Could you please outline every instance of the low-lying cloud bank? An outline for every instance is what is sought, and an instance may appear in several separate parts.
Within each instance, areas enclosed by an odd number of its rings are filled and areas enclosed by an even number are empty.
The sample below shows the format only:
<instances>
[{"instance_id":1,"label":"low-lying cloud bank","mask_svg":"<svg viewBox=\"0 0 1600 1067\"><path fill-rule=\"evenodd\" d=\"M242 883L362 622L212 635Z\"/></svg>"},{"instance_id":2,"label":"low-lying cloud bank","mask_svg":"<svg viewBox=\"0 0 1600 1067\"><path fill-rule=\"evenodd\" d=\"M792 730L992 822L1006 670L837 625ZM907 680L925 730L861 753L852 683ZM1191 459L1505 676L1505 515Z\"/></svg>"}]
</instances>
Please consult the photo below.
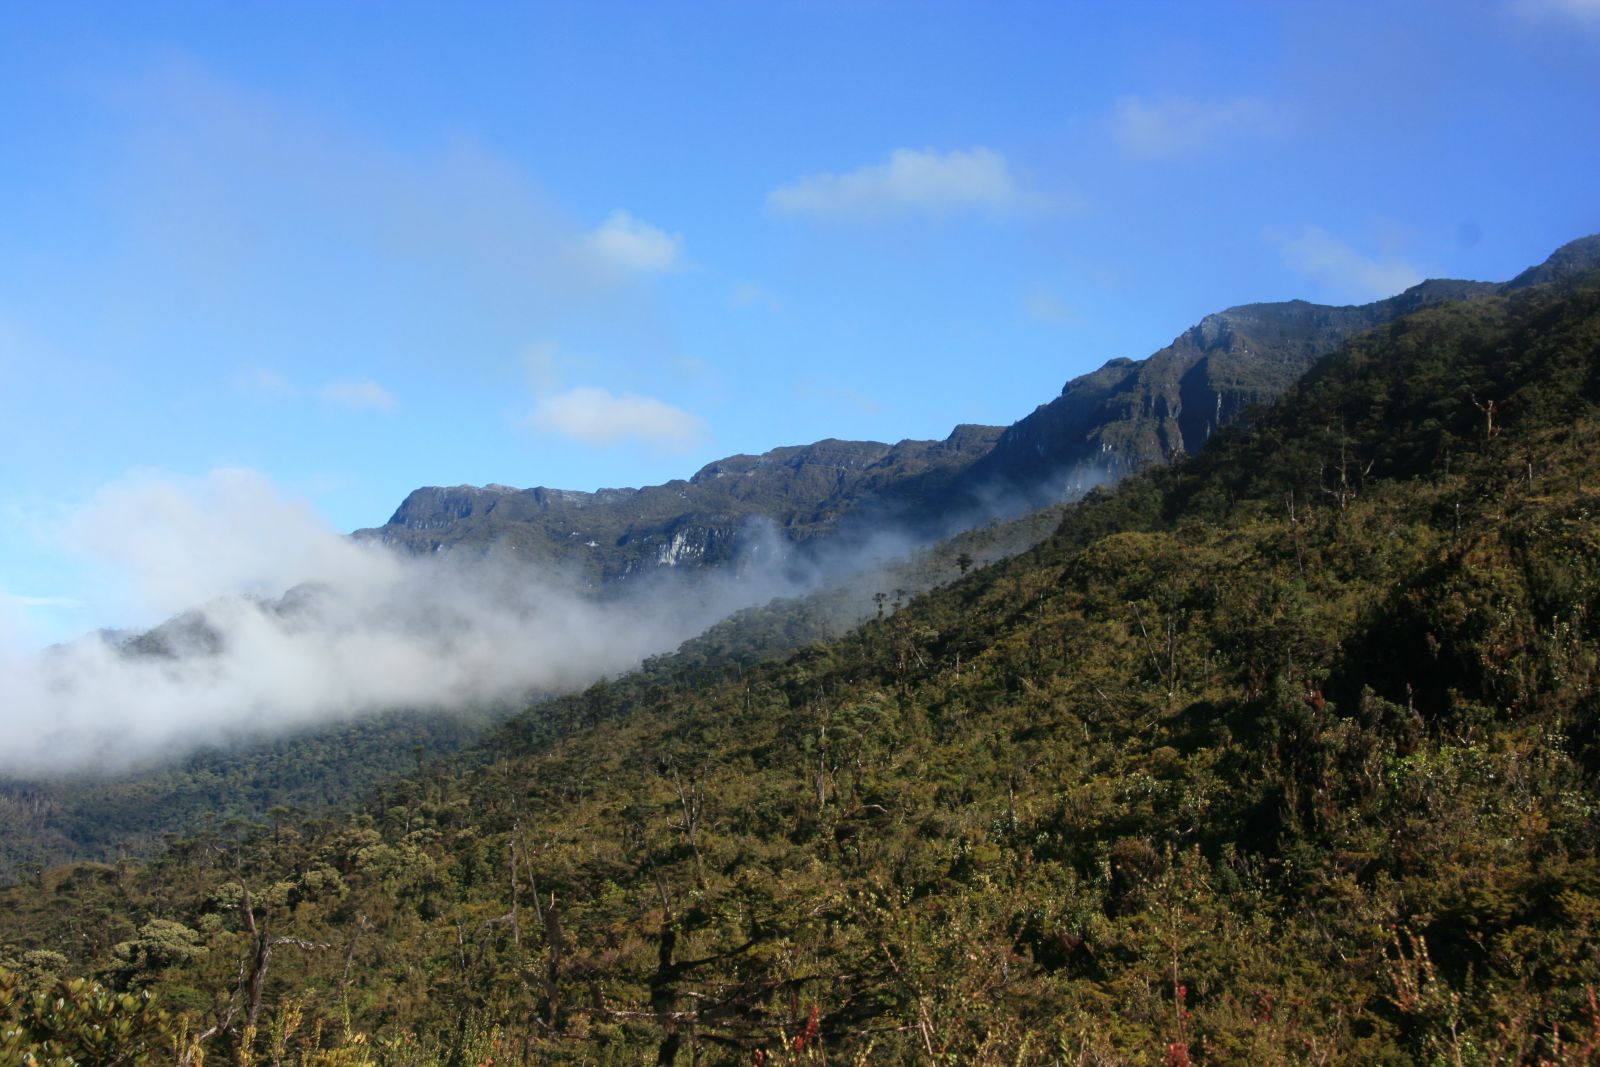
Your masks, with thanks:
<instances>
[{"instance_id":1,"label":"low-lying cloud bank","mask_svg":"<svg viewBox=\"0 0 1600 1067\"><path fill-rule=\"evenodd\" d=\"M144 477L106 491L68 523L68 537L103 566L107 581L122 585L124 608L173 616L145 633L104 631L38 652L0 651L0 774L35 776L82 770L115 771L204 745L262 736L394 708L443 709L525 699L531 694L578 687L680 643L731 611L795 589L794 581L751 569L694 583L647 583L624 597L598 601L556 575L498 561L402 557L383 547L351 542L252 472L224 471L196 480Z\"/></svg>"},{"instance_id":2,"label":"low-lying cloud bank","mask_svg":"<svg viewBox=\"0 0 1600 1067\"><path fill-rule=\"evenodd\" d=\"M375 542L357 542L330 529L305 503L287 498L254 471L222 470L199 479L143 474L106 489L65 523L60 536L100 571L99 604L106 616L158 623L151 628L99 632L34 653L0 644L0 775L33 778L85 771L115 773L203 747L264 738L389 710L452 710L517 705L541 694L576 689L672 649L737 610L841 580L861 588L860 618L870 617L872 573L916 548L993 518L1017 516L1051 500L1072 498L1105 479L1103 470L1076 470L1069 481L1025 494L997 489L914 534L895 512L868 508L848 519L825 542L798 549L770 522L752 520L740 535L741 557L732 567L638 575L597 595L565 577L500 555L405 557Z\"/></svg>"}]
</instances>

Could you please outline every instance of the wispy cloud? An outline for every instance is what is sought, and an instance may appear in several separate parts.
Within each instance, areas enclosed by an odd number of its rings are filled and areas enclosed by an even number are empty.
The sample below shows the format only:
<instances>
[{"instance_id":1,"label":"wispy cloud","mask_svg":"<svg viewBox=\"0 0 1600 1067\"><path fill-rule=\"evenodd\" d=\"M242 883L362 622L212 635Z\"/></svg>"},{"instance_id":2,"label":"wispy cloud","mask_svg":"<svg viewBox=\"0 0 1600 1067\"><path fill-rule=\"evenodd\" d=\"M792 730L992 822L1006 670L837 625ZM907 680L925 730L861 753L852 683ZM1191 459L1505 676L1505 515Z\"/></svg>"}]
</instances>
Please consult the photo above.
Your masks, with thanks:
<instances>
[{"instance_id":1,"label":"wispy cloud","mask_svg":"<svg viewBox=\"0 0 1600 1067\"><path fill-rule=\"evenodd\" d=\"M1319 227L1307 226L1297 232L1268 231L1266 237L1278 246L1285 265L1321 286L1332 298L1361 301L1381 298L1396 294L1423 280L1423 274L1412 264L1390 256L1376 257L1363 254Z\"/></svg>"},{"instance_id":2,"label":"wispy cloud","mask_svg":"<svg viewBox=\"0 0 1600 1067\"><path fill-rule=\"evenodd\" d=\"M811 380L803 380L794 383L792 387L794 394L802 400L842 409L846 408L869 414L875 414L880 411L880 404L873 398L856 390Z\"/></svg>"},{"instance_id":3,"label":"wispy cloud","mask_svg":"<svg viewBox=\"0 0 1600 1067\"><path fill-rule=\"evenodd\" d=\"M398 406L398 399L389 389L369 378L352 378L331 380L316 388L307 388L270 369L256 368L243 375L244 388L270 398L302 399L314 397L326 403L349 409L364 409L391 410Z\"/></svg>"},{"instance_id":4,"label":"wispy cloud","mask_svg":"<svg viewBox=\"0 0 1600 1067\"><path fill-rule=\"evenodd\" d=\"M636 218L625 210L616 210L596 229L586 235L585 244L595 257L610 268L639 273L659 273L675 270L681 265L682 237L669 233Z\"/></svg>"},{"instance_id":5,"label":"wispy cloud","mask_svg":"<svg viewBox=\"0 0 1600 1067\"><path fill-rule=\"evenodd\" d=\"M592 230L579 224L550 201L533 174L485 144L463 136L407 151L221 78L197 63L179 58L117 86L117 105L126 117L123 153L110 169L108 194L140 261L183 276L161 287L195 294L199 302L236 303L240 292L263 296L246 307L272 331L313 338L326 302L324 264L358 272L362 284L347 288L337 314L417 323L416 336L436 327L430 312L442 307L466 328L487 321L508 321L527 334L579 317L627 326L643 314L630 279L679 265L681 240L620 211ZM286 302L301 302L308 311L287 323L270 311Z\"/></svg>"},{"instance_id":6,"label":"wispy cloud","mask_svg":"<svg viewBox=\"0 0 1600 1067\"><path fill-rule=\"evenodd\" d=\"M264 368L256 368L243 375L243 385L247 390L272 397L287 397L295 395L302 391L280 373Z\"/></svg>"},{"instance_id":7,"label":"wispy cloud","mask_svg":"<svg viewBox=\"0 0 1600 1067\"><path fill-rule=\"evenodd\" d=\"M320 388L317 393L323 400L336 405L349 408L373 408L383 410L393 409L397 404L397 399L389 390L370 378L331 381Z\"/></svg>"},{"instance_id":8,"label":"wispy cloud","mask_svg":"<svg viewBox=\"0 0 1600 1067\"><path fill-rule=\"evenodd\" d=\"M772 210L785 214L841 219L868 219L903 213L942 215L977 209L1004 212L1036 205L1042 201L1019 183L1004 155L984 147L950 151L897 149L886 162L867 165L842 174L824 173L807 175L769 191L766 201Z\"/></svg>"},{"instance_id":9,"label":"wispy cloud","mask_svg":"<svg viewBox=\"0 0 1600 1067\"><path fill-rule=\"evenodd\" d=\"M1214 148L1229 138L1275 132L1282 122L1280 111L1264 99L1248 97L1219 101L1203 101L1185 97L1165 97L1153 100L1130 95L1117 101L1111 119L1112 134L1124 152L1134 158L1155 159L1200 153Z\"/></svg>"},{"instance_id":10,"label":"wispy cloud","mask_svg":"<svg viewBox=\"0 0 1600 1067\"><path fill-rule=\"evenodd\" d=\"M1533 21L1546 21L1576 24L1585 29L1600 30L1600 0L1512 0L1508 8L1514 15Z\"/></svg>"},{"instance_id":11,"label":"wispy cloud","mask_svg":"<svg viewBox=\"0 0 1600 1067\"><path fill-rule=\"evenodd\" d=\"M335 578L365 558L326 534L326 525L305 502L283 496L261 473L245 469L218 469L203 477L184 477L156 471L135 472L103 488L65 520L55 537L79 557L103 569L110 578L99 587L146 610L166 614L192 607L224 593L276 594L298 581ZM119 575L135 583L122 591L113 590Z\"/></svg>"},{"instance_id":12,"label":"wispy cloud","mask_svg":"<svg viewBox=\"0 0 1600 1067\"><path fill-rule=\"evenodd\" d=\"M0 587L0 650L9 642L31 642L36 636L33 632L36 613L72 611L82 607L83 601L72 597L17 594Z\"/></svg>"},{"instance_id":13,"label":"wispy cloud","mask_svg":"<svg viewBox=\"0 0 1600 1067\"><path fill-rule=\"evenodd\" d=\"M681 355L672 358L665 363L663 367L670 379L680 383L703 382L716 378L715 366L707 360L697 356Z\"/></svg>"},{"instance_id":14,"label":"wispy cloud","mask_svg":"<svg viewBox=\"0 0 1600 1067\"><path fill-rule=\"evenodd\" d=\"M545 393L553 391L561 384L564 361L559 344L554 341L545 339L526 346L522 349L520 356L525 376L534 392Z\"/></svg>"},{"instance_id":15,"label":"wispy cloud","mask_svg":"<svg viewBox=\"0 0 1600 1067\"><path fill-rule=\"evenodd\" d=\"M541 398L528 419L529 426L539 432L564 437L586 444L605 446L635 440L670 449L684 448L705 436L708 427L699 417L654 398L631 393L616 395L603 388L583 386Z\"/></svg>"},{"instance_id":16,"label":"wispy cloud","mask_svg":"<svg viewBox=\"0 0 1600 1067\"><path fill-rule=\"evenodd\" d=\"M1040 285L1030 289L1026 296L1025 305L1026 314L1032 321L1054 325L1068 321L1072 316L1072 309L1050 288Z\"/></svg>"},{"instance_id":17,"label":"wispy cloud","mask_svg":"<svg viewBox=\"0 0 1600 1067\"><path fill-rule=\"evenodd\" d=\"M6 605L23 608L46 607L77 607L83 602L77 598L54 596L39 596L15 594L0 590L0 606Z\"/></svg>"},{"instance_id":18,"label":"wispy cloud","mask_svg":"<svg viewBox=\"0 0 1600 1067\"><path fill-rule=\"evenodd\" d=\"M757 284L749 282L740 282L734 286L730 294L729 305L735 308L761 308L771 311L781 310L781 303L775 295Z\"/></svg>"},{"instance_id":19,"label":"wispy cloud","mask_svg":"<svg viewBox=\"0 0 1600 1067\"><path fill-rule=\"evenodd\" d=\"M18 647L8 629L25 605L0 591L0 774L47 775L69 769L118 770L145 758L396 708L449 710L573 687L635 665L643 656L674 647L730 610L796 590L786 576L740 570L738 580L629 585L626 598L590 599L554 570L499 557L405 557L337 533L258 473L231 469L196 478L147 473L111 486L67 520L76 542L104 572L92 596L119 600L118 610L151 620L182 611L134 648L114 635L92 634L36 654Z\"/></svg>"}]
</instances>

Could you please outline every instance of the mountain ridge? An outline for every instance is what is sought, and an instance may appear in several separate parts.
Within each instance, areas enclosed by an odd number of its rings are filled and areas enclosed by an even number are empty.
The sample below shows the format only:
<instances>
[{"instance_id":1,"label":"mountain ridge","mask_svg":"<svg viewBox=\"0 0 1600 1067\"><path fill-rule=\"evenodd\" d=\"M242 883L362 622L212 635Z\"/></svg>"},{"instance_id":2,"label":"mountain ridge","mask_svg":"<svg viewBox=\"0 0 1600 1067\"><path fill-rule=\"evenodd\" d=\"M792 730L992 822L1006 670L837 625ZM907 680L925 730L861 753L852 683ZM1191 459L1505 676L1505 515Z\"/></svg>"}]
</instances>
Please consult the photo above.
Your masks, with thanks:
<instances>
[{"instance_id":1,"label":"mountain ridge","mask_svg":"<svg viewBox=\"0 0 1600 1067\"><path fill-rule=\"evenodd\" d=\"M800 458L801 474L808 476L824 472L829 465L819 461L831 458L833 467L842 466L841 460L854 460L857 472L880 464L898 449L901 460L912 460L940 442L904 442L894 445L829 440L810 446L795 446L759 456L736 456L706 464L688 480L669 483L650 495L669 501L672 491L696 483L726 486L759 480L747 477L747 472L783 470L783 461ZM479 487L465 486L437 492L460 495L454 511L444 510L434 517L445 527L459 520L461 510L469 514L506 499L533 508L546 505L559 509L592 502L606 504L629 500L649 490L605 489L589 494L543 488L522 491L501 485ZM202 615L190 612L141 635L109 635L104 639L130 655L171 657L216 651L216 634ZM1271 304L1244 304L1202 320L1179 338L1190 337L1194 348L1218 350L1239 344L1240 331L1233 324L1250 316L1260 317L1260 309L1287 309L1292 315L1321 315L1324 310L1303 300ZM829 618L849 620L871 612L869 597L874 588L886 594L903 589L914 593L927 585L911 577L882 578L861 576L854 581L862 589L854 604L829 609ZM1562 247L1545 262L1556 265L1562 278L1580 270L1583 262L1600 263L1600 238L1586 238ZM1106 381L1115 384L1141 368L1142 362L1120 358L1065 385L1063 396L1095 386L1107 391ZM1405 301L1424 307L1444 295L1465 290L1468 296L1481 294L1488 283L1427 282L1390 301ZM1005 431L979 426L958 426L946 443L956 450L980 448L1028 423L1026 419ZM945 479L950 495L965 491L948 468L932 467L921 472L926 477ZM1497 288L1509 290L1533 285L1544 264L1521 273L1516 281ZM281 604L267 603L263 609L275 612L292 609L307 592L301 589L301 596L286 594ZM685 535L677 549L691 548L692 524L680 523L673 532ZM162 803L158 790L141 790L151 812ZM404 765L413 742L406 740L389 766ZM671 538L663 538L654 543L655 554L674 551ZM984 560L991 558L976 542L970 548L970 554ZM715 546L719 551L735 546L737 540L729 536ZM953 555L952 561L938 581L948 580L954 574ZM814 626L804 632L815 637L825 632ZM418 528L424 528L425 517L420 513L416 516ZM375 739L370 747L376 752L382 743ZM449 744L459 744L459 730ZM1042 404L1035 415L1052 407ZM106 846L96 837L96 850ZM816 518L817 508L804 517ZM311 786L329 796L323 786ZM879 475L890 468L878 466ZM908 484L905 479L890 486Z\"/></svg>"},{"instance_id":2,"label":"mountain ridge","mask_svg":"<svg viewBox=\"0 0 1600 1067\"><path fill-rule=\"evenodd\" d=\"M1028 503L1044 503L1061 487L1080 490L1194 450L1219 429L1237 419L1249 405L1273 400L1321 357L1346 338L1432 304L1493 294L1507 284L1436 279L1425 281L1393 297L1363 305L1331 306L1300 300L1239 305L1208 315L1145 360L1112 360L1095 371L1068 381L1059 396L1009 427L986 457L968 473L973 497L1000 485L1021 494Z\"/></svg>"},{"instance_id":3,"label":"mountain ridge","mask_svg":"<svg viewBox=\"0 0 1600 1067\"><path fill-rule=\"evenodd\" d=\"M889 526L927 543L993 517L1012 517L1078 496L1093 487L1194 450L1252 406L1278 397L1317 360L1350 337L1430 305L1485 296L1573 274L1600 262L1600 235L1571 241L1506 283L1430 278L1386 299L1360 305L1322 305L1299 299L1236 305L1208 315L1143 360L1118 357L1065 383L1059 395L1005 428L960 424L944 440L848 441L832 439L712 460L691 476L654 486L586 491L496 486L421 487L408 495L386 524L352 534L414 554L465 551L564 566L595 586L662 568L741 567L765 546L768 558L813 549L834 536L848 544ZM730 492L729 478L752 479L748 493Z\"/></svg>"},{"instance_id":4,"label":"mountain ridge","mask_svg":"<svg viewBox=\"0 0 1600 1067\"><path fill-rule=\"evenodd\" d=\"M992 446L1002 429L963 423L942 440L903 440L895 444L829 438L807 445L779 447L758 455L734 455L710 462L688 478L640 488L603 488L592 493L543 487L515 490L505 487L425 487L411 492L385 526L355 531L355 539L374 541L418 555L462 548L569 566L595 583L623 578L653 566L736 566L760 546L750 524L772 524L790 543L803 544L829 531L839 518L891 484L919 478L934 482L965 466Z\"/></svg>"},{"instance_id":5,"label":"mountain ridge","mask_svg":"<svg viewBox=\"0 0 1600 1067\"><path fill-rule=\"evenodd\" d=\"M39 1011L75 992L60 976L83 973L172 1009L145 1026L152 1047L190 1039L237 1061L282 1048L303 1022L302 1058L315 1062L791 1062L1509 1064L1593 1065L1600 1050L1600 730L1600 542L1593 442L1600 425L1600 274L1422 310L1348 342L1275 404L1176 463L1152 466L1071 506L1045 542L786 659L698 682L636 673L529 709L480 747L481 763L432 766L387 784L353 815L200 831L150 863L59 868L0 894L0 963ZM22 1011L24 1042L53 1021Z\"/></svg>"}]
</instances>

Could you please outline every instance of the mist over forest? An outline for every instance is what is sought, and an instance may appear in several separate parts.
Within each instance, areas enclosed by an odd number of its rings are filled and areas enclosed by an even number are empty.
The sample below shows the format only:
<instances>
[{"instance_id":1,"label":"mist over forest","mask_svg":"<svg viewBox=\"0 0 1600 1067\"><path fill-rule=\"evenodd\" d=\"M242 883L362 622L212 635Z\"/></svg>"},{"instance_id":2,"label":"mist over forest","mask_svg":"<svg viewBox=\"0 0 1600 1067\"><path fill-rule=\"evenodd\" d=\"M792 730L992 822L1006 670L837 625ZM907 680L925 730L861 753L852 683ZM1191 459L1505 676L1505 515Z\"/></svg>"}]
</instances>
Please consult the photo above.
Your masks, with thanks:
<instances>
[{"instance_id":1,"label":"mist over forest","mask_svg":"<svg viewBox=\"0 0 1600 1067\"><path fill-rule=\"evenodd\" d=\"M0 40L0 1066L475 1067L498 1065L1133 1067L1600 1067L1600 138L1600 6L1593 0L1098 5L707 0L668 4L130 5L91 0L10 10Z\"/></svg>"}]
</instances>

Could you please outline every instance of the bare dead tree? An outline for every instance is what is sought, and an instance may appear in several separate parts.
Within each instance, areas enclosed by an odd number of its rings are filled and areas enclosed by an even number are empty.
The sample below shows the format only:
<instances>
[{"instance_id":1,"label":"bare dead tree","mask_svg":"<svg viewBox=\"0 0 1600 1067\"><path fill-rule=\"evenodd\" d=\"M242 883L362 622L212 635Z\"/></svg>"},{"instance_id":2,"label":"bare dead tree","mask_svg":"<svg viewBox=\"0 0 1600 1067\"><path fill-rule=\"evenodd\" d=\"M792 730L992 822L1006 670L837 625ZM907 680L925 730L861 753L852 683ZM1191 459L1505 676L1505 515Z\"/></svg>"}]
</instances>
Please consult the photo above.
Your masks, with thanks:
<instances>
[{"instance_id":1,"label":"bare dead tree","mask_svg":"<svg viewBox=\"0 0 1600 1067\"><path fill-rule=\"evenodd\" d=\"M513 947L519 958L521 948L517 872L517 840L520 835L520 822L514 824L512 837L508 843L508 859L510 890L511 918Z\"/></svg>"},{"instance_id":2,"label":"bare dead tree","mask_svg":"<svg viewBox=\"0 0 1600 1067\"><path fill-rule=\"evenodd\" d=\"M686 788L676 765L672 764L669 768L680 804L684 835L690 846L695 860L697 883L702 890L706 885L704 861L698 841L698 832L704 808L704 786L698 774L692 775Z\"/></svg>"},{"instance_id":3,"label":"bare dead tree","mask_svg":"<svg viewBox=\"0 0 1600 1067\"><path fill-rule=\"evenodd\" d=\"M1133 612L1151 664L1166 689L1169 699L1175 695L1177 686L1177 614L1175 609L1167 611L1165 665L1160 657L1146 627L1136 602L1129 601L1128 605Z\"/></svg>"},{"instance_id":4,"label":"bare dead tree","mask_svg":"<svg viewBox=\"0 0 1600 1067\"><path fill-rule=\"evenodd\" d=\"M296 937L282 936L275 937L270 935L270 913L265 908L258 924L248 886L241 881L242 894L240 908L252 941L250 972L246 996L247 1012L245 1026L246 1031L255 1032L258 1023L263 992L271 957L275 948L289 944L305 950L327 949L330 945Z\"/></svg>"},{"instance_id":5,"label":"bare dead tree","mask_svg":"<svg viewBox=\"0 0 1600 1067\"><path fill-rule=\"evenodd\" d=\"M270 935L270 913L264 909L258 923L253 898L243 876L241 858L236 854L234 858L241 891L239 909L250 943L248 952L241 957L235 985L225 996L219 992L213 1003L213 1025L194 1036L178 1060L180 1067L190 1067L204 1058L203 1043L220 1034L231 1033L241 1010L246 1015L235 1045L233 1058L236 1063L245 1062L249 1056L248 1046L257 1032L266 979L273 951L287 944L306 950L328 949L330 945L295 937ZM355 946L353 940L344 968L347 977Z\"/></svg>"},{"instance_id":6,"label":"bare dead tree","mask_svg":"<svg viewBox=\"0 0 1600 1067\"><path fill-rule=\"evenodd\" d=\"M546 965L540 979L545 994L546 1008L546 1026L553 1030L558 1026L561 1008L559 985L564 953L564 940L556 894L550 890L548 906L543 901L528 848L523 844L521 850L531 899L538 922L543 931L546 943ZM531 980L532 975L523 969L524 978ZM521 841L519 829L517 841Z\"/></svg>"},{"instance_id":7,"label":"bare dead tree","mask_svg":"<svg viewBox=\"0 0 1600 1067\"><path fill-rule=\"evenodd\" d=\"M1338 504L1341 514L1345 513L1349 503L1357 496L1357 487L1372 470L1376 461L1369 461L1363 468L1349 456L1347 437L1341 433L1339 463L1335 469L1338 475L1338 481L1331 487L1324 484L1321 490L1326 494L1334 497ZM1352 480L1351 473L1353 469L1357 476Z\"/></svg>"},{"instance_id":8,"label":"bare dead tree","mask_svg":"<svg viewBox=\"0 0 1600 1067\"><path fill-rule=\"evenodd\" d=\"M1287 511L1299 573L1304 579L1305 571L1301 532L1301 522L1297 511L1294 492L1292 491L1286 495Z\"/></svg>"},{"instance_id":9,"label":"bare dead tree","mask_svg":"<svg viewBox=\"0 0 1600 1067\"><path fill-rule=\"evenodd\" d=\"M1496 402L1492 399L1485 402L1479 402L1474 389L1470 393L1473 404L1485 416L1485 434L1486 440L1492 438L1497 435L1498 429L1495 424L1496 415L1499 409Z\"/></svg>"}]
</instances>

